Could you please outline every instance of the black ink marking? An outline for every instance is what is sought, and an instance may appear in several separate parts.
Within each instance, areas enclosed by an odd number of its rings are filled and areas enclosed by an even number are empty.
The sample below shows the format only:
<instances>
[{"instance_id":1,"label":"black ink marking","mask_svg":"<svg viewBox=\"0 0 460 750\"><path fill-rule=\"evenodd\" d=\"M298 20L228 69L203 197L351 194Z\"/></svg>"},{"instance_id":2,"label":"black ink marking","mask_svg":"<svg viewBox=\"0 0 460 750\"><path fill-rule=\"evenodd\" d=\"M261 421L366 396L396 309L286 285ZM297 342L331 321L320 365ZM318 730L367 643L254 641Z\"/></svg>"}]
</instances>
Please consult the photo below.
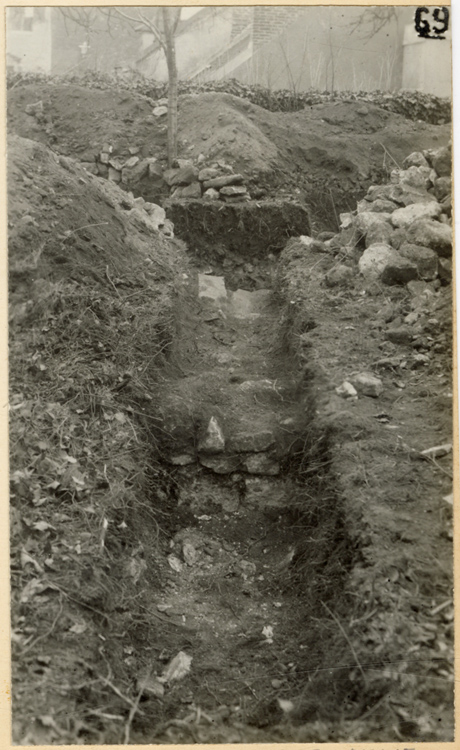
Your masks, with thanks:
<instances>
[{"instance_id":1,"label":"black ink marking","mask_svg":"<svg viewBox=\"0 0 460 750\"><path fill-rule=\"evenodd\" d=\"M432 12L433 20L431 24L423 15L430 15L430 11L426 6L421 6L416 9L414 19L415 29L419 38L430 39L445 39L444 32L448 31L449 23L449 9L445 6L434 8ZM439 26L434 24L440 24Z\"/></svg>"}]
</instances>

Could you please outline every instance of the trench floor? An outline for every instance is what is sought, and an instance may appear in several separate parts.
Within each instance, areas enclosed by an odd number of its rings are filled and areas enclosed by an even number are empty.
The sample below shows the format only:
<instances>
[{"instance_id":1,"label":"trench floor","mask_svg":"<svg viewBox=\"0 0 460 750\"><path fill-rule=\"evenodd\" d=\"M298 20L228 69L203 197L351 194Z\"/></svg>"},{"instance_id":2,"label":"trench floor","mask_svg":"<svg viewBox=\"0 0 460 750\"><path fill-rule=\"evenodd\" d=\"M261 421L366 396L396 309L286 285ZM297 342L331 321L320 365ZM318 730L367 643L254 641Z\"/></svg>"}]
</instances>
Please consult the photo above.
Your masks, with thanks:
<instances>
[{"instance_id":1,"label":"trench floor","mask_svg":"<svg viewBox=\"0 0 460 750\"><path fill-rule=\"evenodd\" d=\"M211 298L215 291L205 291L215 278L201 276L198 288L195 279L190 280L191 297L195 300L182 322L175 361L176 379L169 381L162 398L165 423L175 439L169 445L169 462L182 464L173 467L178 508L183 523L173 537L163 571L166 578L160 598L151 605L156 617L161 617L165 627L182 633L181 651L192 659L186 675L165 685L164 701L175 706L175 717L164 725L158 740L181 742L193 739L194 721L212 721L216 713L234 727L252 725L267 730L267 741L271 736L269 727L288 720L292 699L309 678L305 671L305 652L310 652L311 676L321 664L321 653L307 639L309 627L307 606L290 583L299 532L291 508L295 487L284 471L305 419L301 388L280 353L272 322L279 311L270 291L228 293L228 297ZM201 456L194 424L203 430L212 416L221 424L227 445L218 453ZM274 436L268 450L238 451L238 435L244 438ZM249 455L257 462L248 469L244 462ZM199 462L216 461L213 470ZM173 654L167 652L159 656L166 662ZM160 660L152 673L161 673ZM147 684L146 697L153 693Z\"/></svg>"}]
</instances>

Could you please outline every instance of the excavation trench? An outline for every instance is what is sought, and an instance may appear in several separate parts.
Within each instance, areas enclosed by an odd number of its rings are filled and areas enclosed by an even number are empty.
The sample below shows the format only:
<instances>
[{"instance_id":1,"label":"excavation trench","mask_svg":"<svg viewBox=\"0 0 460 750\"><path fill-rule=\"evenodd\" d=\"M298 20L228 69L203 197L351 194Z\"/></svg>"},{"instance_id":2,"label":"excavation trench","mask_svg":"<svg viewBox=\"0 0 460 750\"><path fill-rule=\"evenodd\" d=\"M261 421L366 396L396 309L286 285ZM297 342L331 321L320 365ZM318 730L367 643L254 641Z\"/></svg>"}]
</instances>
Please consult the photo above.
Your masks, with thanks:
<instances>
[{"instance_id":1,"label":"excavation trench","mask_svg":"<svg viewBox=\"0 0 460 750\"><path fill-rule=\"evenodd\" d=\"M342 511L329 472L330 447L327 435L316 425L315 386L307 369L292 356L289 306L270 288L253 290L227 289L224 278L211 273L210 262L185 276L176 337L157 403L161 427L155 434L163 471L169 478L170 538L161 596L155 605L165 624L165 659L179 646L193 659L189 673L165 694L166 714L179 721L190 715L190 703L208 713L265 730L267 740L274 737L272 728L286 720L303 721L327 715L350 693L349 668L339 670L330 612L345 603L344 584L351 557ZM189 735L170 725L158 739L184 741ZM168 628L173 630L175 647L168 643Z\"/></svg>"}]
</instances>

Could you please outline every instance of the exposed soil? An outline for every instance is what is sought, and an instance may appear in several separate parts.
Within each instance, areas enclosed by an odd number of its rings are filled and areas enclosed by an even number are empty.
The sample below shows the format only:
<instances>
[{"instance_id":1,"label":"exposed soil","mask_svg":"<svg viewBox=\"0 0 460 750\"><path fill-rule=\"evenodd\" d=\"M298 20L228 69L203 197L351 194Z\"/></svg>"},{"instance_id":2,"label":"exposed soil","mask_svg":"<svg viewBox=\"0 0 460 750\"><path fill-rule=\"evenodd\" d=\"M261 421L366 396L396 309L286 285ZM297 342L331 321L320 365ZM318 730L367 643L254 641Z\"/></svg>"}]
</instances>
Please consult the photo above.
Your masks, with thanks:
<instances>
[{"instance_id":1,"label":"exposed soil","mask_svg":"<svg viewBox=\"0 0 460 750\"><path fill-rule=\"evenodd\" d=\"M337 228L339 212L353 210L370 185L385 180L396 164L400 164L408 153L434 147L448 141L451 124L437 125L407 119L368 102L344 101L313 105L297 112L271 112L230 94L204 93L180 96L179 109L180 157L195 158L201 153L209 161L223 159L244 175L252 186L278 198L291 196L308 206L314 230ZM123 90L92 89L72 84L43 84L19 84L8 91L8 122L10 131L46 144L58 152L85 161L92 161L105 143L113 145L113 155L129 155L128 147L139 147L141 157L153 156L165 160L166 124L152 115L153 101L145 96ZM43 114L39 119L25 112L26 106L43 101ZM166 185L163 192L143 196L148 200L158 201L167 196L168 191Z\"/></svg>"},{"instance_id":2,"label":"exposed soil","mask_svg":"<svg viewBox=\"0 0 460 750\"><path fill-rule=\"evenodd\" d=\"M237 269L223 237L232 227L215 225L215 240L225 251L201 255L156 231L126 193L41 144L81 157L84 148L100 149L100 140L142 145L145 155L160 153L166 137L150 119L151 103L138 95L88 90L74 86L18 86L10 91L10 129L42 143L13 136L9 144L11 542L14 742L21 744L67 744L379 741L452 741L453 733L452 506L445 499L452 491L451 454L423 459L422 450L452 441L451 289L437 280L418 291L366 283L357 275L344 288L328 288L324 277L339 261L335 253L308 251L293 239L278 259L271 252ZM181 109L193 154L212 150L272 190L291 189L298 179L350 186L350 203L381 167L380 139L398 162L416 148L437 146L448 127L413 123L368 105L365 116L348 103L290 114L270 113L228 95L207 94L182 98ZM385 325L415 311L425 327L419 348L385 341ZM345 379L364 370L380 375L383 393L346 402L334 391ZM43 98L51 120L39 123L24 113L25 104ZM221 426L225 444L205 448L211 417ZM228 289L215 276L229 256Z\"/></svg>"}]
</instances>

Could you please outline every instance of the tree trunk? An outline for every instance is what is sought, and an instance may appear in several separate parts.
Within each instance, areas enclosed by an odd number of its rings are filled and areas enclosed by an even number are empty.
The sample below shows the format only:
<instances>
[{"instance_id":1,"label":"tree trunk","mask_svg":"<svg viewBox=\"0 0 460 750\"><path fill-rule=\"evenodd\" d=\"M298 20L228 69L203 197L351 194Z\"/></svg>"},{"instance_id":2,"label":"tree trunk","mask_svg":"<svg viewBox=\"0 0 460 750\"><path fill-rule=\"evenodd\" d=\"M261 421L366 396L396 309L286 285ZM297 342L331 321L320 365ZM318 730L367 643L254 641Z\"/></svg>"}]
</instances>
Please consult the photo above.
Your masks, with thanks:
<instances>
[{"instance_id":1,"label":"tree trunk","mask_svg":"<svg viewBox=\"0 0 460 750\"><path fill-rule=\"evenodd\" d=\"M178 104L177 81L177 70L174 31L174 21L170 14L173 9L163 7L162 9L165 43L165 50L168 72L168 77L169 81L168 88L168 165L170 169L174 161L177 157L177 112Z\"/></svg>"}]
</instances>

